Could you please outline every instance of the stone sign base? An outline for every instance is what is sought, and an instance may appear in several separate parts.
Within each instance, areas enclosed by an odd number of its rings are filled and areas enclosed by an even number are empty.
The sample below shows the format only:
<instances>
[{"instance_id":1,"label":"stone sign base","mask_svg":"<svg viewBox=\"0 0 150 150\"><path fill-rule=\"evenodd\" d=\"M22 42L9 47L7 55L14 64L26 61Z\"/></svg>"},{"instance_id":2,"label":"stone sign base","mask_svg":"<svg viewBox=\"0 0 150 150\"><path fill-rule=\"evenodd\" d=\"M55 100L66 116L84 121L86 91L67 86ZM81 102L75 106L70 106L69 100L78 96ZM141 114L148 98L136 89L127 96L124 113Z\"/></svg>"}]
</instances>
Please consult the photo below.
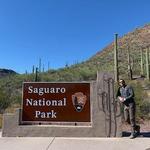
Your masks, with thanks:
<instances>
[{"instance_id":1,"label":"stone sign base","mask_svg":"<svg viewBox=\"0 0 150 150\"><path fill-rule=\"evenodd\" d=\"M115 105L111 103L108 104L112 105L108 110L102 105L105 105L105 101L101 95L103 88L99 89L101 83L100 81L98 82L92 82L91 85L91 122L88 124L80 124L76 123L75 125L71 124L72 125L23 125L21 122L21 110L19 109L13 114L4 114L3 120L2 135L4 137L118 137L122 136L121 125L121 114L116 111L116 107L112 107ZM106 76L105 79L106 81Z\"/></svg>"},{"instance_id":2,"label":"stone sign base","mask_svg":"<svg viewBox=\"0 0 150 150\"><path fill-rule=\"evenodd\" d=\"M4 114L3 127L2 132L2 136L5 137L98 137L100 136L105 137L105 134L104 127L102 127L102 123L98 128L90 126L81 126L75 125L77 126L67 125L45 125L19 125L19 116L20 110L18 109L15 114Z\"/></svg>"}]
</instances>

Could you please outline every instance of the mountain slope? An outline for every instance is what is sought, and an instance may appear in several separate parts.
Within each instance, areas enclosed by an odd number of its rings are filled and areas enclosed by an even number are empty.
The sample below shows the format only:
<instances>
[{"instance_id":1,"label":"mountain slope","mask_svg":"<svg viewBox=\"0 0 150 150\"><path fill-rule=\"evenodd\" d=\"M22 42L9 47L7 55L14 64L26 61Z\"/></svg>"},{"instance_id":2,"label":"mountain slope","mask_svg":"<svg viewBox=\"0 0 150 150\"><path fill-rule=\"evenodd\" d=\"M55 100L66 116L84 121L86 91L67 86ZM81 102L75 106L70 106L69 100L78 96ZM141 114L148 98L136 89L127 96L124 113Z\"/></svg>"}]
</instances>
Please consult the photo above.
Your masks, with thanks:
<instances>
[{"instance_id":1,"label":"mountain slope","mask_svg":"<svg viewBox=\"0 0 150 150\"><path fill-rule=\"evenodd\" d=\"M144 58L144 62L145 60L145 48L149 47L150 45L150 24L148 24L143 27L135 29L133 32L130 32L122 37L121 36L118 40L118 48L119 66L119 70L121 75L127 75L127 64L128 66L127 59L127 55L128 49L129 49L131 57L130 56L133 70L134 75L135 74L140 74L140 65L141 49L143 50ZM100 51L89 60L88 62L94 62L95 65L101 65L100 70L112 70L113 72L114 56L113 50L114 46L113 42L107 46L101 51Z\"/></svg>"},{"instance_id":2,"label":"mountain slope","mask_svg":"<svg viewBox=\"0 0 150 150\"><path fill-rule=\"evenodd\" d=\"M13 75L17 73L16 72L12 70L8 69L0 69L0 77L4 77L9 75Z\"/></svg>"}]
</instances>

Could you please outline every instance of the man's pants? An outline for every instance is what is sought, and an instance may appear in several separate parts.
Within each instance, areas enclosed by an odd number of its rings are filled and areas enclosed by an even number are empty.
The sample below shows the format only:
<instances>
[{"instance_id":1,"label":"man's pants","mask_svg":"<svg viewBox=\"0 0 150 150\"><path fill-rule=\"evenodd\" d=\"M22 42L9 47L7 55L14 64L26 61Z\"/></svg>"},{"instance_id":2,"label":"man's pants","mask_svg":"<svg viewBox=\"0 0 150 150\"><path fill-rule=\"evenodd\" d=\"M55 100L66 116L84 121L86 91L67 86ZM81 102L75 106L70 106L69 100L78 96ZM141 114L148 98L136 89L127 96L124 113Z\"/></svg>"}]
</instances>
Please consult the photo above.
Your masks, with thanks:
<instances>
[{"instance_id":1,"label":"man's pants","mask_svg":"<svg viewBox=\"0 0 150 150\"><path fill-rule=\"evenodd\" d=\"M131 124L131 132L135 132L135 131L137 127L135 120L135 102L131 103L130 102L128 108L125 104L124 107L124 115L125 121Z\"/></svg>"}]
</instances>

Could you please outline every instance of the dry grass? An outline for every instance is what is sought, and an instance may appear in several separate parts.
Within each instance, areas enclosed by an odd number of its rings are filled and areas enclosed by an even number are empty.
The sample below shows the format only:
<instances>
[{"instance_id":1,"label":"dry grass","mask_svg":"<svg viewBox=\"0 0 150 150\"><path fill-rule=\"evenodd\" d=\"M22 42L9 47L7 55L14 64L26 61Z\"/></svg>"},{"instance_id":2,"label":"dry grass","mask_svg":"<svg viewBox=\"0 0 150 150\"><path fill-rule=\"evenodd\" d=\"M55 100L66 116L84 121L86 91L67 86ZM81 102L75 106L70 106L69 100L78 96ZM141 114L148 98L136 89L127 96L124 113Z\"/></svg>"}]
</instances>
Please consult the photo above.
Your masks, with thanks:
<instances>
[{"instance_id":1,"label":"dry grass","mask_svg":"<svg viewBox=\"0 0 150 150\"><path fill-rule=\"evenodd\" d=\"M14 104L12 105L5 110L5 113L14 113L16 109L22 107L18 104Z\"/></svg>"}]
</instances>

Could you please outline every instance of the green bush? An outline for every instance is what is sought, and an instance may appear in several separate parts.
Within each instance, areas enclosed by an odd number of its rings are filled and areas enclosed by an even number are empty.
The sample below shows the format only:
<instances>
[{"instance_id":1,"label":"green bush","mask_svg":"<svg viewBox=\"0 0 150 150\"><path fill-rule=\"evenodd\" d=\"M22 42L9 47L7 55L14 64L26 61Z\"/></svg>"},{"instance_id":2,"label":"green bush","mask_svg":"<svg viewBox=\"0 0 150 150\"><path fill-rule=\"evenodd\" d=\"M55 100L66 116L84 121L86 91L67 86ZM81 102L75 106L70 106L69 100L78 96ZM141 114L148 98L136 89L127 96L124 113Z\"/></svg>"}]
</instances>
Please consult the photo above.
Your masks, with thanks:
<instances>
[{"instance_id":1,"label":"green bush","mask_svg":"<svg viewBox=\"0 0 150 150\"><path fill-rule=\"evenodd\" d=\"M150 102L145 101L142 103L141 104L139 107L139 113L140 111L139 117L142 118L146 119L150 119Z\"/></svg>"},{"instance_id":2,"label":"green bush","mask_svg":"<svg viewBox=\"0 0 150 150\"><path fill-rule=\"evenodd\" d=\"M144 92L142 85L143 82L137 81L130 81L130 85L133 87L135 94L136 110L136 114L137 118L149 119L149 116L148 116L150 113L150 102L146 100L147 98L147 96Z\"/></svg>"},{"instance_id":3,"label":"green bush","mask_svg":"<svg viewBox=\"0 0 150 150\"><path fill-rule=\"evenodd\" d=\"M0 113L2 113L6 110L5 109L9 107L11 103L9 95L1 89L0 90Z\"/></svg>"}]
</instances>

